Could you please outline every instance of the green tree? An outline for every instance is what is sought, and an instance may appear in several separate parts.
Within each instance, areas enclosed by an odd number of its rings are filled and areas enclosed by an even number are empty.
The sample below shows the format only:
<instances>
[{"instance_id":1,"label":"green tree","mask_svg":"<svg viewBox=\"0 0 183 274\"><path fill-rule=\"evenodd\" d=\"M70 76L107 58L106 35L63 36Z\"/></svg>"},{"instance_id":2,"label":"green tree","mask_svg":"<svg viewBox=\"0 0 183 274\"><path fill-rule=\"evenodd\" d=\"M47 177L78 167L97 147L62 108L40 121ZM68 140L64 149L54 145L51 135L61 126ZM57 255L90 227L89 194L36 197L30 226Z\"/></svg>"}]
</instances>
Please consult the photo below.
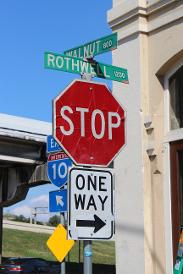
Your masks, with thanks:
<instances>
[{"instance_id":1,"label":"green tree","mask_svg":"<svg viewBox=\"0 0 183 274\"><path fill-rule=\"evenodd\" d=\"M60 217L57 215L53 215L53 216L49 218L48 225L52 226L56 226L55 227L59 224L60 224Z\"/></svg>"},{"instance_id":2,"label":"green tree","mask_svg":"<svg viewBox=\"0 0 183 274\"><path fill-rule=\"evenodd\" d=\"M24 222L28 222L26 217L22 215L17 216L16 214L14 221Z\"/></svg>"}]
</instances>

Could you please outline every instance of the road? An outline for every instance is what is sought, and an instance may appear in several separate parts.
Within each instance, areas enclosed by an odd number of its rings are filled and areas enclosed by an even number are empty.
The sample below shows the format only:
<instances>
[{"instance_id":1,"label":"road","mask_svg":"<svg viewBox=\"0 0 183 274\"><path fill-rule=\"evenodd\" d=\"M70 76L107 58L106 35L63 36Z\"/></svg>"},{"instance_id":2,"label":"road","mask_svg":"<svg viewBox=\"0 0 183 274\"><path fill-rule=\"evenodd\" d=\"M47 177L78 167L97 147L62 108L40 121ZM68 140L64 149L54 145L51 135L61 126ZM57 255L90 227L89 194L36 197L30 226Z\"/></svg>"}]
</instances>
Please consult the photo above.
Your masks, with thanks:
<instances>
[{"instance_id":1,"label":"road","mask_svg":"<svg viewBox=\"0 0 183 274\"><path fill-rule=\"evenodd\" d=\"M3 220L3 228L16 229L16 230L29 231L33 232L38 233L52 234L55 228L56 227L47 226L43 225L31 224L22 222L18 222L6 220Z\"/></svg>"}]
</instances>

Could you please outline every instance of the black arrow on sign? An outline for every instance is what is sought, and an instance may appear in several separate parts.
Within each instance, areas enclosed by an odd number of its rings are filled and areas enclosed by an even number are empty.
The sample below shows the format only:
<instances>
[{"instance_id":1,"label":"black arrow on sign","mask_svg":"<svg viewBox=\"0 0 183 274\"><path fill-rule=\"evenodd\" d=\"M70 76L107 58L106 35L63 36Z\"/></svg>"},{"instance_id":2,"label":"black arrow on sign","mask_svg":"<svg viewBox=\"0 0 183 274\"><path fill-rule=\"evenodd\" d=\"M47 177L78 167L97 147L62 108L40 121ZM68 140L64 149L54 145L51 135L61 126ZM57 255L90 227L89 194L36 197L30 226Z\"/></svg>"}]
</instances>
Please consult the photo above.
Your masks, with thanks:
<instances>
[{"instance_id":1,"label":"black arrow on sign","mask_svg":"<svg viewBox=\"0 0 183 274\"><path fill-rule=\"evenodd\" d=\"M106 223L101 220L97 215L94 215L94 220L76 220L76 226L79 227L94 227L94 233L95 233L101 229L102 227L106 225Z\"/></svg>"}]
</instances>

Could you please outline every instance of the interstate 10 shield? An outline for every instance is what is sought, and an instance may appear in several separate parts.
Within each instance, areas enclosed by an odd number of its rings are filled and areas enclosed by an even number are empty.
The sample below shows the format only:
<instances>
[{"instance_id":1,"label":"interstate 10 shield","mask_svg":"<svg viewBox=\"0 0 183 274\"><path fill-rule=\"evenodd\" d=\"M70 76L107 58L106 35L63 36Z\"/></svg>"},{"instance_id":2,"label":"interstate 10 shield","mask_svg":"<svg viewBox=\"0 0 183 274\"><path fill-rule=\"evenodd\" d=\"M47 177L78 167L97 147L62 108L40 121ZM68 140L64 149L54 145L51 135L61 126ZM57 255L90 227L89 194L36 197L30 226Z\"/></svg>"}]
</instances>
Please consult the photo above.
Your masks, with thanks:
<instances>
[{"instance_id":1,"label":"interstate 10 shield","mask_svg":"<svg viewBox=\"0 0 183 274\"><path fill-rule=\"evenodd\" d=\"M53 157L54 155L50 155L49 159L48 157L47 168L47 173L48 177L51 182L51 183L60 188L66 184L68 179L68 170L72 165L72 161L67 155L67 158L57 157ZM59 153L55 154L55 155L59 155L57 154ZM57 159L60 158L62 159ZM60 153L59 154L60 156Z\"/></svg>"}]
</instances>

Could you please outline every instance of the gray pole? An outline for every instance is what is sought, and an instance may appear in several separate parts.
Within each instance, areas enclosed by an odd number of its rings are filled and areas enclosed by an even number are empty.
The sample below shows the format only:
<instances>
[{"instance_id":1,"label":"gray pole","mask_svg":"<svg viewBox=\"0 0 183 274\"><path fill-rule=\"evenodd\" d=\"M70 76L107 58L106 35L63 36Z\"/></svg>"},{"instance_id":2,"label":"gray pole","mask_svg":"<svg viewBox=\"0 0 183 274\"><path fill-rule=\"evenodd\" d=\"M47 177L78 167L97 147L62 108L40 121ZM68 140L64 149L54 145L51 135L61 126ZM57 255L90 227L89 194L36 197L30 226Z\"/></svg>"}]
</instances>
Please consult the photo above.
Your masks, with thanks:
<instances>
[{"instance_id":1,"label":"gray pole","mask_svg":"<svg viewBox=\"0 0 183 274\"><path fill-rule=\"evenodd\" d=\"M60 268L61 272L61 274L65 274L66 272L65 259L61 262ZM65 222L64 213L60 213L61 223L64 227L65 226Z\"/></svg>"},{"instance_id":2,"label":"gray pole","mask_svg":"<svg viewBox=\"0 0 183 274\"><path fill-rule=\"evenodd\" d=\"M83 243L83 274L92 274L92 241L90 240L84 240ZM88 81L92 81L92 75L90 74L83 74L82 73L81 78Z\"/></svg>"},{"instance_id":3,"label":"gray pole","mask_svg":"<svg viewBox=\"0 0 183 274\"><path fill-rule=\"evenodd\" d=\"M86 274L92 274L92 241L88 240L85 240L84 243L84 252L83 256L84 254L83 263L83 273Z\"/></svg>"}]
</instances>

